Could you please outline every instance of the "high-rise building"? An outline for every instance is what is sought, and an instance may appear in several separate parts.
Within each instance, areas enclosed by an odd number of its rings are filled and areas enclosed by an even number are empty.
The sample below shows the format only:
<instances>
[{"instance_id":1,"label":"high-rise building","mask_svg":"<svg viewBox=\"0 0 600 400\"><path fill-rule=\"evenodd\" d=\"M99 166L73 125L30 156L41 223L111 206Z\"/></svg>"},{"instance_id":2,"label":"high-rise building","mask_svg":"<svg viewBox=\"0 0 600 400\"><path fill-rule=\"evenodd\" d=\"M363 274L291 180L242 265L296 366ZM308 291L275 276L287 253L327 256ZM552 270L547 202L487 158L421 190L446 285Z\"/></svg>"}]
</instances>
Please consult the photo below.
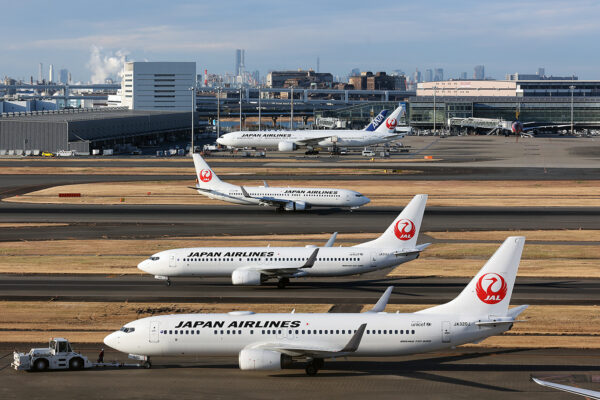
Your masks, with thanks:
<instances>
[{"instance_id":1,"label":"high-rise building","mask_svg":"<svg viewBox=\"0 0 600 400\"><path fill-rule=\"evenodd\" d=\"M476 79L485 79L485 72L484 65L478 65L474 67L474 71L473 78Z\"/></svg>"},{"instance_id":2,"label":"high-rise building","mask_svg":"<svg viewBox=\"0 0 600 400\"><path fill-rule=\"evenodd\" d=\"M245 70L245 50L243 49L236 49L236 55L235 72L234 72L236 76L242 76Z\"/></svg>"},{"instance_id":3,"label":"high-rise building","mask_svg":"<svg viewBox=\"0 0 600 400\"><path fill-rule=\"evenodd\" d=\"M539 67L537 73L538 76L540 77L544 77L545 75L545 68L543 67Z\"/></svg>"},{"instance_id":4,"label":"high-rise building","mask_svg":"<svg viewBox=\"0 0 600 400\"><path fill-rule=\"evenodd\" d=\"M460 79L465 80L466 80L468 75L467 72L461 72L460 77Z\"/></svg>"},{"instance_id":5,"label":"high-rise building","mask_svg":"<svg viewBox=\"0 0 600 400\"><path fill-rule=\"evenodd\" d=\"M39 63L38 80L39 83L42 83L43 79L43 64L41 63Z\"/></svg>"},{"instance_id":6,"label":"high-rise building","mask_svg":"<svg viewBox=\"0 0 600 400\"><path fill-rule=\"evenodd\" d=\"M131 109L154 110L174 110L187 111L191 110L192 94L190 88L194 86L196 75L196 62L125 62L121 90L122 99L121 104Z\"/></svg>"},{"instance_id":7,"label":"high-rise building","mask_svg":"<svg viewBox=\"0 0 600 400\"><path fill-rule=\"evenodd\" d=\"M426 69L425 72L425 82L429 82L433 81L433 71L430 69Z\"/></svg>"},{"instance_id":8,"label":"high-rise building","mask_svg":"<svg viewBox=\"0 0 600 400\"><path fill-rule=\"evenodd\" d=\"M414 73L413 76L414 83L418 83L422 82L422 77L421 73L417 68Z\"/></svg>"},{"instance_id":9,"label":"high-rise building","mask_svg":"<svg viewBox=\"0 0 600 400\"><path fill-rule=\"evenodd\" d=\"M53 64L50 64L49 69L49 83L52 83L54 80L54 69Z\"/></svg>"},{"instance_id":10,"label":"high-rise building","mask_svg":"<svg viewBox=\"0 0 600 400\"><path fill-rule=\"evenodd\" d=\"M443 68L436 68L435 70L434 81L443 81L444 79L444 72Z\"/></svg>"},{"instance_id":11,"label":"high-rise building","mask_svg":"<svg viewBox=\"0 0 600 400\"><path fill-rule=\"evenodd\" d=\"M67 69L60 69L59 72L59 82L64 84L68 84L69 82L69 78L68 80L69 73Z\"/></svg>"},{"instance_id":12,"label":"high-rise building","mask_svg":"<svg viewBox=\"0 0 600 400\"><path fill-rule=\"evenodd\" d=\"M72 79L71 72L68 72L67 83L69 83L69 85L72 81Z\"/></svg>"}]
</instances>

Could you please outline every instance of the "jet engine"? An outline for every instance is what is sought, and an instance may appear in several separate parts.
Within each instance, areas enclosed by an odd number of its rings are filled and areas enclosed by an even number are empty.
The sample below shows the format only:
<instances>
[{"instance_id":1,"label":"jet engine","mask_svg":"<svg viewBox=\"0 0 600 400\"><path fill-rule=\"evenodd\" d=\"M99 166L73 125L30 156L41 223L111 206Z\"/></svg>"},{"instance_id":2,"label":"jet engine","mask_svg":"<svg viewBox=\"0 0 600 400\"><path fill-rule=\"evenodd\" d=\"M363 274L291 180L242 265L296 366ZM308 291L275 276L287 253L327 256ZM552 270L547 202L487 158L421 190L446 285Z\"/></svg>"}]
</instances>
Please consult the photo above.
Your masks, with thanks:
<instances>
[{"instance_id":1,"label":"jet engine","mask_svg":"<svg viewBox=\"0 0 600 400\"><path fill-rule=\"evenodd\" d=\"M285 204L284 209L287 211L305 210L310 208L310 205L309 205L302 201L290 201Z\"/></svg>"},{"instance_id":2,"label":"jet engine","mask_svg":"<svg viewBox=\"0 0 600 400\"><path fill-rule=\"evenodd\" d=\"M297 147L295 143L291 142L287 142L283 141L278 143L278 150L281 151L292 151L296 150Z\"/></svg>"},{"instance_id":3,"label":"jet engine","mask_svg":"<svg viewBox=\"0 0 600 400\"><path fill-rule=\"evenodd\" d=\"M262 280L261 278L261 274L259 271L246 269L238 269L233 271L232 276L232 281L233 285L260 285Z\"/></svg>"},{"instance_id":4,"label":"jet engine","mask_svg":"<svg viewBox=\"0 0 600 400\"><path fill-rule=\"evenodd\" d=\"M280 370L287 367L292 364L292 359L290 356L282 354L276 351L259 349L243 349L239 354L239 366L241 370Z\"/></svg>"}]
</instances>

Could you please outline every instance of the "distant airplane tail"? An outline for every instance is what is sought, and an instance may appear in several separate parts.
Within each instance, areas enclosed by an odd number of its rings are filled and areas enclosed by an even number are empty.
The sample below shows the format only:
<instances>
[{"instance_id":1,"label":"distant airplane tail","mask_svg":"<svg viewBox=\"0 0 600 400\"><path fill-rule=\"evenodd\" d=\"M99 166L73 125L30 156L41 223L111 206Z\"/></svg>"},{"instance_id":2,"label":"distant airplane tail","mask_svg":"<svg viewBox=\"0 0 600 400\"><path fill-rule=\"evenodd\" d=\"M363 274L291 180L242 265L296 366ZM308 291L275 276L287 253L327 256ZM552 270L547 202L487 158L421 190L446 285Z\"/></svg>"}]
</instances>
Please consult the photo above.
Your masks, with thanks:
<instances>
[{"instance_id":1,"label":"distant airplane tail","mask_svg":"<svg viewBox=\"0 0 600 400\"><path fill-rule=\"evenodd\" d=\"M399 117L403 111L405 106L403 104L398 107L385 119L385 123L380 124L375 130L375 132L380 133L395 133L395 129L398 124Z\"/></svg>"},{"instance_id":2,"label":"distant airplane tail","mask_svg":"<svg viewBox=\"0 0 600 400\"><path fill-rule=\"evenodd\" d=\"M387 114L388 114L389 110L385 109L378 114L364 130L367 131L372 132L376 130L384 121Z\"/></svg>"},{"instance_id":3,"label":"distant airplane tail","mask_svg":"<svg viewBox=\"0 0 600 400\"><path fill-rule=\"evenodd\" d=\"M200 155L195 153L193 155L193 159L195 167L198 187L202 189L211 189L221 185L223 183L213 171L210 167L203 159Z\"/></svg>"},{"instance_id":4,"label":"distant airplane tail","mask_svg":"<svg viewBox=\"0 0 600 400\"><path fill-rule=\"evenodd\" d=\"M467 315L471 315L485 320L489 319L493 320L492 316L497 317L508 317L507 323L511 322L528 306L521 306L508 310L509 305L526 237L518 236L508 237L459 295L448 303L420 311L418 313ZM492 322L480 322L480 324L492 324ZM500 318L495 324L502 323Z\"/></svg>"},{"instance_id":5,"label":"distant airplane tail","mask_svg":"<svg viewBox=\"0 0 600 400\"><path fill-rule=\"evenodd\" d=\"M417 250L417 241L427 200L428 195L424 194L419 194L414 196L407 206L402 211L394 221L380 237L371 241L356 246L363 247L386 248L405 250Z\"/></svg>"}]
</instances>

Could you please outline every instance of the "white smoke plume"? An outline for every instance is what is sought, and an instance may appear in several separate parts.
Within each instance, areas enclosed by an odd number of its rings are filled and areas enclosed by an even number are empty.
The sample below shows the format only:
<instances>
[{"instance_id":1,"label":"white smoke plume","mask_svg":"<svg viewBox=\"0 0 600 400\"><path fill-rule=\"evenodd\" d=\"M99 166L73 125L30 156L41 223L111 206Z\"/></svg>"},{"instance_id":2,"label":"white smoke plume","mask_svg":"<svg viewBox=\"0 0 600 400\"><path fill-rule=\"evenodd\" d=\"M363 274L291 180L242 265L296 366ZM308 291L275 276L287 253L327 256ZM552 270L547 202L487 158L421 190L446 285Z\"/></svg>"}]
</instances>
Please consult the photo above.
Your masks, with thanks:
<instances>
[{"instance_id":1,"label":"white smoke plume","mask_svg":"<svg viewBox=\"0 0 600 400\"><path fill-rule=\"evenodd\" d=\"M122 75L123 67L129 52L125 50L119 50L114 53L110 52L103 54L103 48L95 45L91 47L91 54L87 66L92 71L91 79L91 83L95 84L98 83L105 83L107 78L120 78Z\"/></svg>"}]
</instances>

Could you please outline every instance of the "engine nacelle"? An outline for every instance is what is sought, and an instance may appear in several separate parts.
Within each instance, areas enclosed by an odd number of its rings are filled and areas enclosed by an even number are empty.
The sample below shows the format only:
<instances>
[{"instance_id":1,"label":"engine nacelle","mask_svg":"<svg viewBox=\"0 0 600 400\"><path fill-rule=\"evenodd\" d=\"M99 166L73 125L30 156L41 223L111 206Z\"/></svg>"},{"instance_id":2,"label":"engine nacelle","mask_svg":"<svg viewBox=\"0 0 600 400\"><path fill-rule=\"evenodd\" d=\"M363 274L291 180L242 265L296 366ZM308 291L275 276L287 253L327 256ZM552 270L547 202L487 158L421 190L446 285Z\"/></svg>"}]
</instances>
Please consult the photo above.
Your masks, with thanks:
<instances>
[{"instance_id":1,"label":"engine nacelle","mask_svg":"<svg viewBox=\"0 0 600 400\"><path fill-rule=\"evenodd\" d=\"M262 280L261 274L259 271L246 269L239 269L233 271L232 276L232 281L233 285L260 285Z\"/></svg>"},{"instance_id":2,"label":"engine nacelle","mask_svg":"<svg viewBox=\"0 0 600 400\"><path fill-rule=\"evenodd\" d=\"M239 366L241 370L280 370L289 366L293 362L290 356L282 354L276 351L259 349L243 349L239 354Z\"/></svg>"},{"instance_id":3,"label":"engine nacelle","mask_svg":"<svg viewBox=\"0 0 600 400\"><path fill-rule=\"evenodd\" d=\"M293 151L297 149L297 148L296 144L292 142L287 142L283 141L278 143L278 150L281 151Z\"/></svg>"},{"instance_id":4,"label":"engine nacelle","mask_svg":"<svg viewBox=\"0 0 600 400\"><path fill-rule=\"evenodd\" d=\"M308 205L304 202L303 201L299 201L293 202L295 201L290 201L285 204L284 209L287 211L305 210L310 208L310 205Z\"/></svg>"}]
</instances>

